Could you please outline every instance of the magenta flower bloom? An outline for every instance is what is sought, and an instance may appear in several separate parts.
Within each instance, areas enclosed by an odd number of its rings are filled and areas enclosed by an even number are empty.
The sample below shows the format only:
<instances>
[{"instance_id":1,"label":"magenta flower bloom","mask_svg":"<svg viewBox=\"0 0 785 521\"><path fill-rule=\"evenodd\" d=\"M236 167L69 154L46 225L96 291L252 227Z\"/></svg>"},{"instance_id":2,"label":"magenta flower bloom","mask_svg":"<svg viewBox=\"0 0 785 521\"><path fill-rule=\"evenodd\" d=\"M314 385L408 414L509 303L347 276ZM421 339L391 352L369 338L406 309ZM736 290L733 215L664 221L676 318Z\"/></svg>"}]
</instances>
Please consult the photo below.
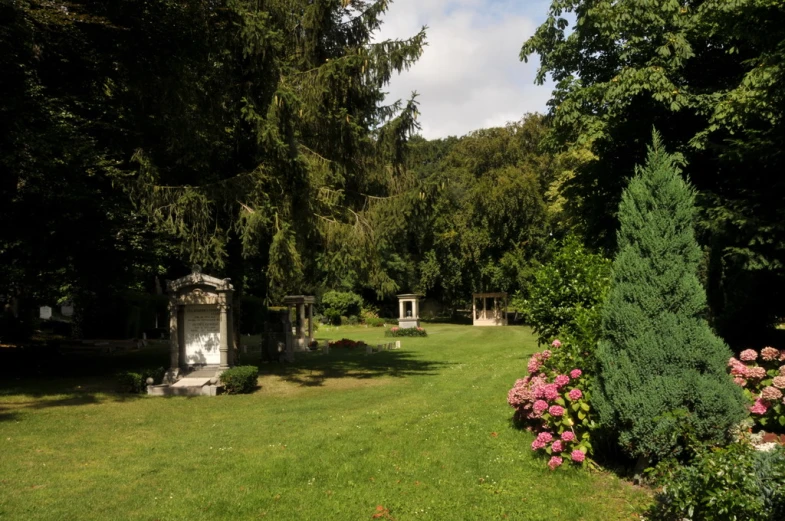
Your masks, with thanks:
<instances>
[{"instance_id":1,"label":"magenta flower bloom","mask_svg":"<svg viewBox=\"0 0 785 521\"><path fill-rule=\"evenodd\" d=\"M541 362L537 359L533 357L529 361L527 367L528 371L532 374L536 373L540 369L542 365Z\"/></svg>"},{"instance_id":2,"label":"magenta flower bloom","mask_svg":"<svg viewBox=\"0 0 785 521\"><path fill-rule=\"evenodd\" d=\"M570 377L566 375L559 375L554 379L554 383L559 387L562 387L568 383L569 383L570 379Z\"/></svg>"},{"instance_id":3,"label":"magenta flower bloom","mask_svg":"<svg viewBox=\"0 0 785 521\"><path fill-rule=\"evenodd\" d=\"M780 351L772 347L764 347L761 351L761 356L763 360L768 361L774 361L778 359L780 355Z\"/></svg>"},{"instance_id":4,"label":"magenta flower bloom","mask_svg":"<svg viewBox=\"0 0 785 521\"><path fill-rule=\"evenodd\" d=\"M566 442L570 442L575 440L576 438L574 432L570 431L564 431L561 435L561 439Z\"/></svg>"},{"instance_id":5,"label":"magenta flower bloom","mask_svg":"<svg viewBox=\"0 0 785 521\"><path fill-rule=\"evenodd\" d=\"M761 398L768 401L776 401L783 397L783 393L778 389L772 386L767 386L762 390L761 394Z\"/></svg>"},{"instance_id":6,"label":"magenta flower bloom","mask_svg":"<svg viewBox=\"0 0 785 521\"><path fill-rule=\"evenodd\" d=\"M555 404L548 409L548 412L553 416L559 417L564 415L564 408Z\"/></svg>"},{"instance_id":7,"label":"magenta flower bloom","mask_svg":"<svg viewBox=\"0 0 785 521\"><path fill-rule=\"evenodd\" d=\"M745 387L747 383L746 379L743 378L739 376L735 376L737 377L734 377L734 383L742 387Z\"/></svg>"},{"instance_id":8,"label":"magenta flower bloom","mask_svg":"<svg viewBox=\"0 0 785 521\"><path fill-rule=\"evenodd\" d=\"M761 379L767 377L765 368L761 367L748 367L745 375L747 379Z\"/></svg>"},{"instance_id":9,"label":"magenta flower bloom","mask_svg":"<svg viewBox=\"0 0 785 521\"><path fill-rule=\"evenodd\" d=\"M537 439L545 442L546 443L550 443L553 439L553 435L549 432L545 431L538 434Z\"/></svg>"},{"instance_id":10,"label":"magenta flower bloom","mask_svg":"<svg viewBox=\"0 0 785 521\"><path fill-rule=\"evenodd\" d=\"M773 386L779 389L785 389L785 376L777 376L773 378Z\"/></svg>"},{"instance_id":11,"label":"magenta flower bloom","mask_svg":"<svg viewBox=\"0 0 785 521\"><path fill-rule=\"evenodd\" d=\"M548 400L553 400L559 397L558 386L555 384L548 384L543 387L544 397Z\"/></svg>"},{"instance_id":12,"label":"magenta flower bloom","mask_svg":"<svg viewBox=\"0 0 785 521\"><path fill-rule=\"evenodd\" d=\"M571 457L572 461L579 463L583 462L585 459L585 454L582 450L577 449L573 451L572 450Z\"/></svg>"},{"instance_id":13,"label":"magenta flower bloom","mask_svg":"<svg viewBox=\"0 0 785 521\"><path fill-rule=\"evenodd\" d=\"M552 342L551 346L555 348L559 348L562 344L558 339L556 339Z\"/></svg>"},{"instance_id":14,"label":"magenta flower bloom","mask_svg":"<svg viewBox=\"0 0 785 521\"><path fill-rule=\"evenodd\" d=\"M555 440L551 446L551 449L553 453L558 453L562 452L563 448L562 441L560 440Z\"/></svg>"},{"instance_id":15,"label":"magenta flower bloom","mask_svg":"<svg viewBox=\"0 0 785 521\"><path fill-rule=\"evenodd\" d=\"M785 365L784 365L779 368L779 372L781 376L785 376Z\"/></svg>"},{"instance_id":16,"label":"magenta flower bloom","mask_svg":"<svg viewBox=\"0 0 785 521\"><path fill-rule=\"evenodd\" d=\"M757 399L754 405L749 409L752 414L762 415L766 414L768 408L765 404L761 399Z\"/></svg>"},{"instance_id":17,"label":"magenta flower bloom","mask_svg":"<svg viewBox=\"0 0 785 521\"><path fill-rule=\"evenodd\" d=\"M740 359L743 361L754 361L758 358L758 353L752 349L748 349L743 351L740 353Z\"/></svg>"},{"instance_id":18,"label":"magenta flower bloom","mask_svg":"<svg viewBox=\"0 0 785 521\"><path fill-rule=\"evenodd\" d=\"M533 451L535 451L539 450L545 447L546 443L540 439L536 439L532 442L531 447Z\"/></svg>"},{"instance_id":19,"label":"magenta flower bloom","mask_svg":"<svg viewBox=\"0 0 785 521\"><path fill-rule=\"evenodd\" d=\"M545 350L540 354L540 358L543 360L546 360L552 357L552 352L549 350Z\"/></svg>"},{"instance_id":20,"label":"magenta flower bloom","mask_svg":"<svg viewBox=\"0 0 785 521\"><path fill-rule=\"evenodd\" d=\"M578 400L583 396L582 392L581 390L576 388L577 389L572 389L568 394L569 399L573 401Z\"/></svg>"},{"instance_id":21,"label":"magenta flower bloom","mask_svg":"<svg viewBox=\"0 0 785 521\"><path fill-rule=\"evenodd\" d=\"M548 403L542 400L537 400L533 405L533 410L537 413L541 413L548 409Z\"/></svg>"},{"instance_id":22,"label":"magenta flower bloom","mask_svg":"<svg viewBox=\"0 0 785 521\"><path fill-rule=\"evenodd\" d=\"M561 465L563 463L563 459L562 458L557 456L552 456L548 463L548 465L552 471L553 470L557 467Z\"/></svg>"},{"instance_id":23,"label":"magenta flower bloom","mask_svg":"<svg viewBox=\"0 0 785 521\"><path fill-rule=\"evenodd\" d=\"M581 370L576 368L570 372L570 376L572 379L576 379L578 378L582 375L582 371Z\"/></svg>"}]
</instances>

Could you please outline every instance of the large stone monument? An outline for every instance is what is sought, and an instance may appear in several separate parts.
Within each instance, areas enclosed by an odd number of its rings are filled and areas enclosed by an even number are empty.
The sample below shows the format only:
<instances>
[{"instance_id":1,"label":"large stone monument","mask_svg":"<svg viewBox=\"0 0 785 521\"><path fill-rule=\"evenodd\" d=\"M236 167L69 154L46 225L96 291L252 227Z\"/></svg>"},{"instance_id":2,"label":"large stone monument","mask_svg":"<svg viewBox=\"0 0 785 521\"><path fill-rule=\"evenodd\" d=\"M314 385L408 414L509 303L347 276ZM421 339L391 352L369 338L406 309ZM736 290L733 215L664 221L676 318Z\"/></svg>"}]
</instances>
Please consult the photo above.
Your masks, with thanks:
<instances>
[{"instance_id":1,"label":"large stone monument","mask_svg":"<svg viewBox=\"0 0 785 521\"><path fill-rule=\"evenodd\" d=\"M294 307L295 315L294 349L298 351L307 351L309 343L313 341L313 306L315 302L315 296L297 295L284 296L283 302L290 311ZM307 336L305 326L307 321Z\"/></svg>"},{"instance_id":2,"label":"large stone monument","mask_svg":"<svg viewBox=\"0 0 785 521\"><path fill-rule=\"evenodd\" d=\"M415 328L420 326L419 321L419 302L422 296L417 294L403 294L398 295L399 303L399 328Z\"/></svg>"},{"instance_id":3,"label":"large stone monument","mask_svg":"<svg viewBox=\"0 0 785 521\"><path fill-rule=\"evenodd\" d=\"M507 312L507 293L501 292L494 292L490 293L477 293L473 294L473 326L504 326L508 325Z\"/></svg>"},{"instance_id":4,"label":"large stone monument","mask_svg":"<svg viewBox=\"0 0 785 521\"><path fill-rule=\"evenodd\" d=\"M170 369L166 376L169 383L177 380L181 373L200 369L208 371L212 370L216 375L233 365L233 358L230 352L233 337L232 322L233 287L228 279L221 279L203 274L199 266L194 266L192 273L176 280L166 282L170 300L169 306L170 322Z\"/></svg>"}]
</instances>

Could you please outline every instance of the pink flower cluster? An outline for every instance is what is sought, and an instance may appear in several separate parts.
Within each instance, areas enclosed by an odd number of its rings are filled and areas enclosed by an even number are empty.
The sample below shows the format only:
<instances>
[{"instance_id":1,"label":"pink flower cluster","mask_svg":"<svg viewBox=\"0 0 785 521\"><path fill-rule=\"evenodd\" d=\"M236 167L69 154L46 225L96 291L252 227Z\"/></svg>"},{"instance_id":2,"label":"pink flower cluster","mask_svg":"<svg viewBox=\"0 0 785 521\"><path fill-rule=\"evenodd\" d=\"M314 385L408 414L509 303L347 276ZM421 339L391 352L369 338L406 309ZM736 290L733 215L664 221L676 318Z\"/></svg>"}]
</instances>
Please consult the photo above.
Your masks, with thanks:
<instances>
[{"instance_id":1,"label":"pink flower cluster","mask_svg":"<svg viewBox=\"0 0 785 521\"><path fill-rule=\"evenodd\" d=\"M746 349L739 354L739 359L730 358L728 364L735 383L745 388L745 394L754 400L754 404L749 409L751 414L758 417L773 415L773 420L780 420L779 415L775 406L781 400L785 404L784 392L785 382L785 352L769 346L762 349L759 353L752 349ZM766 379L773 376L771 380Z\"/></svg>"},{"instance_id":2,"label":"pink flower cluster","mask_svg":"<svg viewBox=\"0 0 785 521\"><path fill-rule=\"evenodd\" d=\"M534 451L544 448L553 440L552 434L546 431L547 432L540 432L537 437L532 443L531 446Z\"/></svg>"},{"instance_id":3,"label":"pink flower cluster","mask_svg":"<svg viewBox=\"0 0 785 521\"><path fill-rule=\"evenodd\" d=\"M765 361L774 361L780 359L781 354L780 351L772 347L764 347L761 351L761 358Z\"/></svg>"},{"instance_id":4,"label":"pink flower cluster","mask_svg":"<svg viewBox=\"0 0 785 521\"><path fill-rule=\"evenodd\" d=\"M515 418L529 430L537 435L530 448L535 451L544 450L552 456L548 464L552 470L563 464L565 460L581 464L587 456L585 447L581 443L583 430L582 421L572 409L567 407L567 403L577 403L585 398L584 391L577 386L582 375L581 369L575 368L565 374L554 369L560 362L559 351L545 350L534 354L528 362L528 375L516 381L514 387L508 391L508 403L516 409ZM557 340L551 344L551 349L558 350L562 344ZM581 416L588 411L582 407Z\"/></svg>"}]
</instances>

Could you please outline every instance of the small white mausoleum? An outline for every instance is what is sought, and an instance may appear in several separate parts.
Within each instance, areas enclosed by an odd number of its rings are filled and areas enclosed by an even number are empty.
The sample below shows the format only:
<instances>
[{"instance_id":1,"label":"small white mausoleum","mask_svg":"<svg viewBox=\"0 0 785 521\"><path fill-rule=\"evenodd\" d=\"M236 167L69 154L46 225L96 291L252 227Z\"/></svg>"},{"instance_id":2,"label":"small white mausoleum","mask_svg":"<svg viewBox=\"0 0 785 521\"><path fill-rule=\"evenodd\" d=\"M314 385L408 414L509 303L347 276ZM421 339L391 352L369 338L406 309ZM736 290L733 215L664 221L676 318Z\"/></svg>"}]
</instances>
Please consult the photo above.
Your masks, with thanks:
<instances>
[{"instance_id":1,"label":"small white mausoleum","mask_svg":"<svg viewBox=\"0 0 785 521\"><path fill-rule=\"evenodd\" d=\"M504 326L508 325L507 310L507 293L503 292L493 292L489 293L477 293L473 294L473 326Z\"/></svg>"},{"instance_id":2,"label":"small white mausoleum","mask_svg":"<svg viewBox=\"0 0 785 521\"><path fill-rule=\"evenodd\" d=\"M415 328L420 326L419 320L420 302L422 295L416 294L398 294L399 304L399 328Z\"/></svg>"}]
</instances>

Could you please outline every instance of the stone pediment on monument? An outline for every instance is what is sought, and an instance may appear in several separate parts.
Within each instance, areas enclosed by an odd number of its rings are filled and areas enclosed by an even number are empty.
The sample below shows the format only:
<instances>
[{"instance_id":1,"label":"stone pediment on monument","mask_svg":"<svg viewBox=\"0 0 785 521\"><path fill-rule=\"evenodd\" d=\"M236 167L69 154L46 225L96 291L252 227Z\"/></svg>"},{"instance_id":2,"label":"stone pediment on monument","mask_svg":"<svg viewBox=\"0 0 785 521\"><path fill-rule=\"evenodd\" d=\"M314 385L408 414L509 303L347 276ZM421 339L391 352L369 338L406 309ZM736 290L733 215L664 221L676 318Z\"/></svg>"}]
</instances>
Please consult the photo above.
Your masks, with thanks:
<instances>
[{"instance_id":1,"label":"stone pediment on monument","mask_svg":"<svg viewBox=\"0 0 785 521\"><path fill-rule=\"evenodd\" d=\"M218 292L233 291L233 287L231 283L230 279L221 279L208 275L202 273L200 268L197 264L188 275L172 281L167 281L167 288L170 294L181 294L184 290L188 290L189 297L199 298L200 293L204 295L211 292Z\"/></svg>"}]
</instances>

